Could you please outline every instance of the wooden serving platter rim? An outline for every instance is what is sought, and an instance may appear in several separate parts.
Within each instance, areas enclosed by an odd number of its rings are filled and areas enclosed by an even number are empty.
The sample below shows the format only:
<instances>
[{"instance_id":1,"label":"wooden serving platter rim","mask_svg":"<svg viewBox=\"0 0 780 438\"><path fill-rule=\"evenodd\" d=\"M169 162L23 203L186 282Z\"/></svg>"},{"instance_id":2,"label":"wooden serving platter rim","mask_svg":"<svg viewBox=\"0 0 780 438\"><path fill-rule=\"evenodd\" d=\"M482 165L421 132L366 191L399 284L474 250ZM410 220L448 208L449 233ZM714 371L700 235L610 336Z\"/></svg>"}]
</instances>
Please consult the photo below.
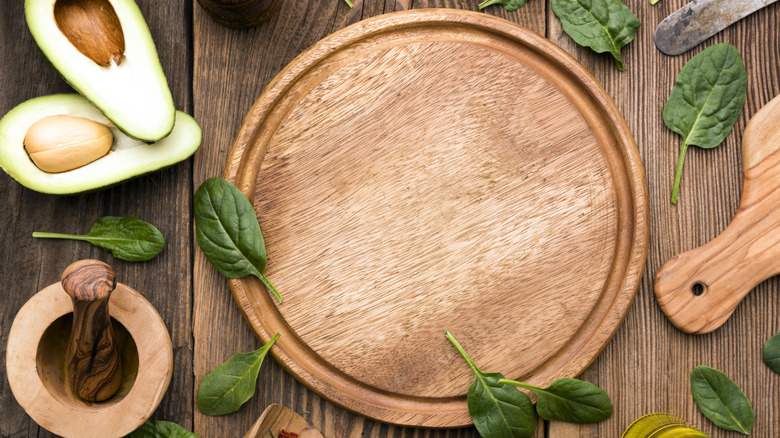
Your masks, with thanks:
<instances>
[{"instance_id":1,"label":"wooden serving platter rim","mask_svg":"<svg viewBox=\"0 0 780 438\"><path fill-rule=\"evenodd\" d=\"M440 9L397 12L364 20L328 36L301 54L278 74L249 111L233 143L224 175L252 200L256 178L268 144L295 104L283 106L293 92L300 98L311 88L296 89L296 81L320 68L322 77L339 65L332 59L353 45L405 29L460 26L496 35L534 52L548 61L555 71L547 71L545 75L580 108L584 95L590 106L600 109L598 114L582 111L591 126L609 125L593 131L602 142L613 136L614 147L605 151L613 177L622 178L622 184L616 184L617 210L622 211L618 218L618 239L613 267L605 284L613 286L611 292L603 291L598 304L574 336L577 340L564 356L562 351L545 364L548 379L575 354L580 356L583 350L591 350L579 368L578 373L591 364L619 328L636 294L645 265L649 237L646 181L638 151L625 121L607 94L591 75L569 55L549 41L524 28L499 18L468 11ZM266 294L250 295L246 288L263 288L262 284L252 276L229 281L230 289L244 316L260 339L266 342L277 332L282 334L271 352L280 364L297 379L320 395L351 411L379 420L404 425L430 427L458 427L472 424L465 403L465 396L434 399L401 395L368 386L343 373L321 358L301 340L278 312L274 301ZM620 320L609 328L607 339L595 348L589 342L598 330L589 330L590 336L580 336L585 329L594 325L598 328L610 314ZM274 128L260 130L261 126Z\"/></svg>"}]
</instances>

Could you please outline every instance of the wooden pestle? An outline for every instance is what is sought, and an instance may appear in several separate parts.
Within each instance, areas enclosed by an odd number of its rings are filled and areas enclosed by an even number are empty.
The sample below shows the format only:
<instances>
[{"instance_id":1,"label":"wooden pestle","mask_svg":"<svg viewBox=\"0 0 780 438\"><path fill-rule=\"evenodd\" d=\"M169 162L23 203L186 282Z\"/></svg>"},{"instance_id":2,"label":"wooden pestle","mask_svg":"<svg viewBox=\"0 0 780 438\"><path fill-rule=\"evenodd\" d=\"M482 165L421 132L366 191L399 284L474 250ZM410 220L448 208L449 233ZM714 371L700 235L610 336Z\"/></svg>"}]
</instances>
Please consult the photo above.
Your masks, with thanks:
<instances>
[{"instance_id":1,"label":"wooden pestle","mask_svg":"<svg viewBox=\"0 0 780 438\"><path fill-rule=\"evenodd\" d=\"M657 273L655 281L655 295L662 309L673 324L682 330L691 333L707 333L719 327L727 320L744 297L761 282L780 273L780 95L768 103L750 120L743 134L743 166L744 172L742 196L737 213L726 229L712 241L699 248L683 253L666 262Z\"/></svg>"},{"instance_id":2,"label":"wooden pestle","mask_svg":"<svg viewBox=\"0 0 780 438\"><path fill-rule=\"evenodd\" d=\"M108 301L116 285L115 273L109 265L96 260L82 260L68 266L63 273L61 282L64 289L72 299L73 307L73 322L67 357L67 372L71 389L82 399L93 402L104 401L116 393L122 383L122 365L109 314Z\"/></svg>"}]
</instances>

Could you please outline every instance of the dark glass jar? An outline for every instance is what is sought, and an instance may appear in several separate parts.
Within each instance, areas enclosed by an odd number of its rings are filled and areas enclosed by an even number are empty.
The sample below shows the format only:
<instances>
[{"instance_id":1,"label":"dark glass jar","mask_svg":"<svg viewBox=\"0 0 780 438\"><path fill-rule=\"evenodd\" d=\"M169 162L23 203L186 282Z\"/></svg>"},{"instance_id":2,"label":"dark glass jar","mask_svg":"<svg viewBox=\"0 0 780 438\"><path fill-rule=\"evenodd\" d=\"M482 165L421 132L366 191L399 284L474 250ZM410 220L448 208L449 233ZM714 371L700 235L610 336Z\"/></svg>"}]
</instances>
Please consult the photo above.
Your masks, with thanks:
<instances>
[{"instance_id":1,"label":"dark glass jar","mask_svg":"<svg viewBox=\"0 0 780 438\"><path fill-rule=\"evenodd\" d=\"M278 10L283 0L197 0L201 7L215 19L219 23L226 26L234 28L245 28L257 26L263 22L268 21Z\"/></svg>"}]
</instances>

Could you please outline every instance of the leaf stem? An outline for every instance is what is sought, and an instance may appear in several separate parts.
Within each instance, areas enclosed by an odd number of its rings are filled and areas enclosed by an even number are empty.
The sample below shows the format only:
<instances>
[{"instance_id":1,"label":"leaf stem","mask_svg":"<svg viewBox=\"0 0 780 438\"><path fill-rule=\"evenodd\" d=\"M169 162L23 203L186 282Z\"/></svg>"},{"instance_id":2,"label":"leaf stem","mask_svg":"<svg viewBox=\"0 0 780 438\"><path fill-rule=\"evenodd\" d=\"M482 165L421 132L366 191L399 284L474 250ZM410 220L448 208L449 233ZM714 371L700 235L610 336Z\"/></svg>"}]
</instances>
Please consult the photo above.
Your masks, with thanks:
<instances>
[{"instance_id":1,"label":"leaf stem","mask_svg":"<svg viewBox=\"0 0 780 438\"><path fill-rule=\"evenodd\" d=\"M688 146L689 146L687 142L684 142L681 147L680 153L676 170L673 188L671 198L671 203L676 205L678 196L682 173L684 165L685 156L687 151Z\"/></svg>"},{"instance_id":2,"label":"leaf stem","mask_svg":"<svg viewBox=\"0 0 780 438\"><path fill-rule=\"evenodd\" d=\"M277 290L263 273L260 273L260 278L261 280L275 297L280 304L284 301L279 291Z\"/></svg>"},{"instance_id":3,"label":"leaf stem","mask_svg":"<svg viewBox=\"0 0 780 438\"><path fill-rule=\"evenodd\" d=\"M350 0L345 0L346 4L351 8L353 8L353 5Z\"/></svg>"},{"instance_id":4,"label":"leaf stem","mask_svg":"<svg viewBox=\"0 0 780 438\"><path fill-rule=\"evenodd\" d=\"M478 5L478 8L481 10L491 5L498 4L500 4L500 0L485 0Z\"/></svg>"},{"instance_id":5,"label":"leaf stem","mask_svg":"<svg viewBox=\"0 0 780 438\"><path fill-rule=\"evenodd\" d=\"M505 384L526 389L533 391L543 391L543 389L529 384L518 381L507 379L500 379L497 383Z\"/></svg>"},{"instance_id":6,"label":"leaf stem","mask_svg":"<svg viewBox=\"0 0 780 438\"><path fill-rule=\"evenodd\" d=\"M449 331L445 329L445 336L453 345L472 369L478 376L482 374L481 373L464 349Z\"/></svg>"},{"instance_id":7,"label":"leaf stem","mask_svg":"<svg viewBox=\"0 0 780 438\"><path fill-rule=\"evenodd\" d=\"M88 236L80 235L62 234L58 233L40 232L33 232L31 237L38 238L66 239L86 241L88 240Z\"/></svg>"}]
</instances>

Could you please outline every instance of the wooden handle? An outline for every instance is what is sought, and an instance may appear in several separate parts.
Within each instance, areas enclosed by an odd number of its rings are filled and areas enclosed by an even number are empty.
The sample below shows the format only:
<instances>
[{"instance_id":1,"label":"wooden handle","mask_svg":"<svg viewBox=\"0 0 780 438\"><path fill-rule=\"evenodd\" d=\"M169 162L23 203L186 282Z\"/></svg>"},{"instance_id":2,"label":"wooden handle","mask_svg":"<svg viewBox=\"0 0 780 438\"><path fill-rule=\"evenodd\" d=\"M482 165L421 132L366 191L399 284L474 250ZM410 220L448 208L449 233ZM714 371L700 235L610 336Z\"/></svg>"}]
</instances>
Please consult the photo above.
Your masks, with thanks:
<instances>
[{"instance_id":1,"label":"wooden handle","mask_svg":"<svg viewBox=\"0 0 780 438\"><path fill-rule=\"evenodd\" d=\"M744 170L743 191L738 212L726 229L716 238L702 247L681 254L665 263L657 273L655 283L655 295L662 309L673 324L684 331L692 333L706 333L716 329L726 321L744 297L758 284L780 272L780 122L780 97L776 97L754 116L746 128L743 138L743 160Z\"/></svg>"},{"instance_id":2,"label":"wooden handle","mask_svg":"<svg viewBox=\"0 0 780 438\"><path fill-rule=\"evenodd\" d=\"M61 282L64 289L73 300L73 325L69 344L67 363L68 377L72 390L81 398L88 401L102 401L108 399L118 390L122 380L122 365L114 335L108 306L109 298L116 285L115 273L109 265L96 260L84 260L71 264L63 273Z\"/></svg>"}]
</instances>

